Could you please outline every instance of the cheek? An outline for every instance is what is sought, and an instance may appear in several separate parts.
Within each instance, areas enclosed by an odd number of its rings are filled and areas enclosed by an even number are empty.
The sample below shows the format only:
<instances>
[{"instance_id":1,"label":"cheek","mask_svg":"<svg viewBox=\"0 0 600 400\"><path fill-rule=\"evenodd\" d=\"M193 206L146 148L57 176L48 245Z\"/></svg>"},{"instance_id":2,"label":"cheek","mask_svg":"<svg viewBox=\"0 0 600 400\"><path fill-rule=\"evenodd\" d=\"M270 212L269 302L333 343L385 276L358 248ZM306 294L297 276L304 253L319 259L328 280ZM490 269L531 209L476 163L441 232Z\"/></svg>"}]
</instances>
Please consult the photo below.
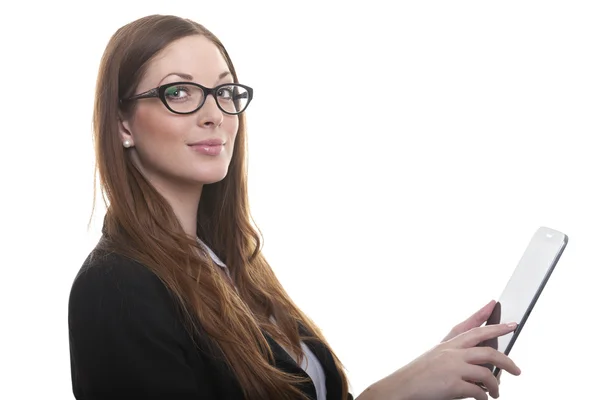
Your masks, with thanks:
<instances>
[{"instance_id":1,"label":"cheek","mask_svg":"<svg viewBox=\"0 0 600 400\"><path fill-rule=\"evenodd\" d=\"M155 142L161 145L165 145L169 142L182 142L184 127L180 126L182 121L175 120L171 116L155 110L150 110L144 108L139 110L136 116L136 120L134 126L134 138L136 146L147 147L153 147Z\"/></svg>"},{"instance_id":2,"label":"cheek","mask_svg":"<svg viewBox=\"0 0 600 400\"><path fill-rule=\"evenodd\" d=\"M223 128L226 133L229 142L232 143L235 141L239 127L239 121L238 117L232 116L227 118L223 121L222 129Z\"/></svg>"}]
</instances>

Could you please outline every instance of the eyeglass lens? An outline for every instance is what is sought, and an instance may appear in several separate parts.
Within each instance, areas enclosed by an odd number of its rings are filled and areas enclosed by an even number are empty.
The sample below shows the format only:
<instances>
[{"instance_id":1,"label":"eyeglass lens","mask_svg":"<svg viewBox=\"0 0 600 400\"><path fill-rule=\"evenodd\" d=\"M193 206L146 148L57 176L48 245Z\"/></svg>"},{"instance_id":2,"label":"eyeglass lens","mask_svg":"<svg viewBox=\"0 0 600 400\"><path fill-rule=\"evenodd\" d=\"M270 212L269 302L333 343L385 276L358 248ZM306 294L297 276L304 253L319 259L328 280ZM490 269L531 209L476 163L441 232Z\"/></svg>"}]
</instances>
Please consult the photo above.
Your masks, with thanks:
<instances>
[{"instance_id":1,"label":"eyeglass lens","mask_svg":"<svg viewBox=\"0 0 600 400\"><path fill-rule=\"evenodd\" d=\"M173 111L183 113L194 112L204 101L204 93L202 89L196 86L188 84L179 84L169 87L165 91L165 99L168 105ZM244 87L234 84L229 85L220 86L215 95L218 104L224 112L234 114L241 112L246 108L249 100L249 93Z\"/></svg>"}]
</instances>

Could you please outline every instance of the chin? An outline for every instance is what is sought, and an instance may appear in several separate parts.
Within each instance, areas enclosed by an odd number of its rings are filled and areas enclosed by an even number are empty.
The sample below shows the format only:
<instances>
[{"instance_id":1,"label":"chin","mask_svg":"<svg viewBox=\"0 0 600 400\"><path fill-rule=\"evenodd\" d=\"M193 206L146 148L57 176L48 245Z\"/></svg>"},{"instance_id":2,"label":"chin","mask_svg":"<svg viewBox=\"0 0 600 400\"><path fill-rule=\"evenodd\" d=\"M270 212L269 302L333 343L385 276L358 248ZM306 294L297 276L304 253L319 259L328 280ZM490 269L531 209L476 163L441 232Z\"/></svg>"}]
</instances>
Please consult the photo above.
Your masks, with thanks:
<instances>
[{"instance_id":1,"label":"chin","mask_svg":"<svg viewBox=\"0 0 600 400\"><path fill-rule=\"evenodd\" d=\"M209 171L203 171L195 176L195 181L202 184L206 185L216 183L221 181L227 176L228 172L228 168L223 168L221 169L216 169Z\"/></svg>"}]
</instances>

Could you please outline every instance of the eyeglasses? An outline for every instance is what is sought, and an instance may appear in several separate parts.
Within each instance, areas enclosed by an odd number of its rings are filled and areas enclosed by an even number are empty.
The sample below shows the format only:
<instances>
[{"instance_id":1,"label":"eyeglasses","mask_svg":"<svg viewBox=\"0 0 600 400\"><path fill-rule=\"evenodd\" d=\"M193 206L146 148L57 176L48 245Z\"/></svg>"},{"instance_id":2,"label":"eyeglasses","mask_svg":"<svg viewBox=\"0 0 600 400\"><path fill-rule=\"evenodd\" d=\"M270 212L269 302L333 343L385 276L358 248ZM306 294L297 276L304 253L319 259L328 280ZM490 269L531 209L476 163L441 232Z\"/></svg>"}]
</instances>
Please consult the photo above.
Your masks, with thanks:
<instances>
[{"instance_id":1,"label":"eyeglasses","mask_svg":"<svg viewBox=\"0 0 600 400\"><path fill-rule=\"evenodd\" d=\"M234 83L221 84L213 88L208 88L192 82L176 82L162 85L158 87L123 100L121 101L134 101L139 99L152 98L158 97L166 107L170 111L177 114L192 114L201 108L204 104L208 95L213 95L220 110L229 115L237 115L245 111L253 97L253 89L245 85Z\"/></svg>"}]
</instances>

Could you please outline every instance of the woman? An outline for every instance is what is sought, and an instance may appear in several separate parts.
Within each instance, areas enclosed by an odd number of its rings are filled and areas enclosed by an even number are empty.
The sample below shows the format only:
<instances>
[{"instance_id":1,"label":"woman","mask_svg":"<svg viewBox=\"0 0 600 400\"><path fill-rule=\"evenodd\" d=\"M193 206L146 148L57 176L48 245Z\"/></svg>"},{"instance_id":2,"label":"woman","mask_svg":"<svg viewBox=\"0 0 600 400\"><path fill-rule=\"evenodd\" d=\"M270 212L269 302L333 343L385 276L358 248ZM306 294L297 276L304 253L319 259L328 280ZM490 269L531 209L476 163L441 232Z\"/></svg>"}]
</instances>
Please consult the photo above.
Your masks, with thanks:
<instances>
[{"instance_id":1,"label":"woman","mask_svg":"<svg viewBox=\"0 0 600 400\"><path fill-rule=\"evenodd\" d=\"M176 17L155 15L139 19L119 29L111 39L101 60L94 109L94 134L98 171L108 208L100 242L85 261L74 282L69 303L69 325L73 391L77 399L337 399L352 399L343 367L317 327L290 299L261 253L259 236L252 225L248 208L245 156L246 140L244 112L253 98L252 88L239 83L234 67L222 43L200 24ZM457 327L440 345L395 373L375 383L356 399L448 399L464 396L487 399L486 392L473 382L483 383L494 398L498 393L498 382L483 364L493 364L514 374L520 373L511 360L491 348L477 347L480 342L511 332L514 326L479 327L491 312L492 303Z\"/></svg>"}]
</instances>

